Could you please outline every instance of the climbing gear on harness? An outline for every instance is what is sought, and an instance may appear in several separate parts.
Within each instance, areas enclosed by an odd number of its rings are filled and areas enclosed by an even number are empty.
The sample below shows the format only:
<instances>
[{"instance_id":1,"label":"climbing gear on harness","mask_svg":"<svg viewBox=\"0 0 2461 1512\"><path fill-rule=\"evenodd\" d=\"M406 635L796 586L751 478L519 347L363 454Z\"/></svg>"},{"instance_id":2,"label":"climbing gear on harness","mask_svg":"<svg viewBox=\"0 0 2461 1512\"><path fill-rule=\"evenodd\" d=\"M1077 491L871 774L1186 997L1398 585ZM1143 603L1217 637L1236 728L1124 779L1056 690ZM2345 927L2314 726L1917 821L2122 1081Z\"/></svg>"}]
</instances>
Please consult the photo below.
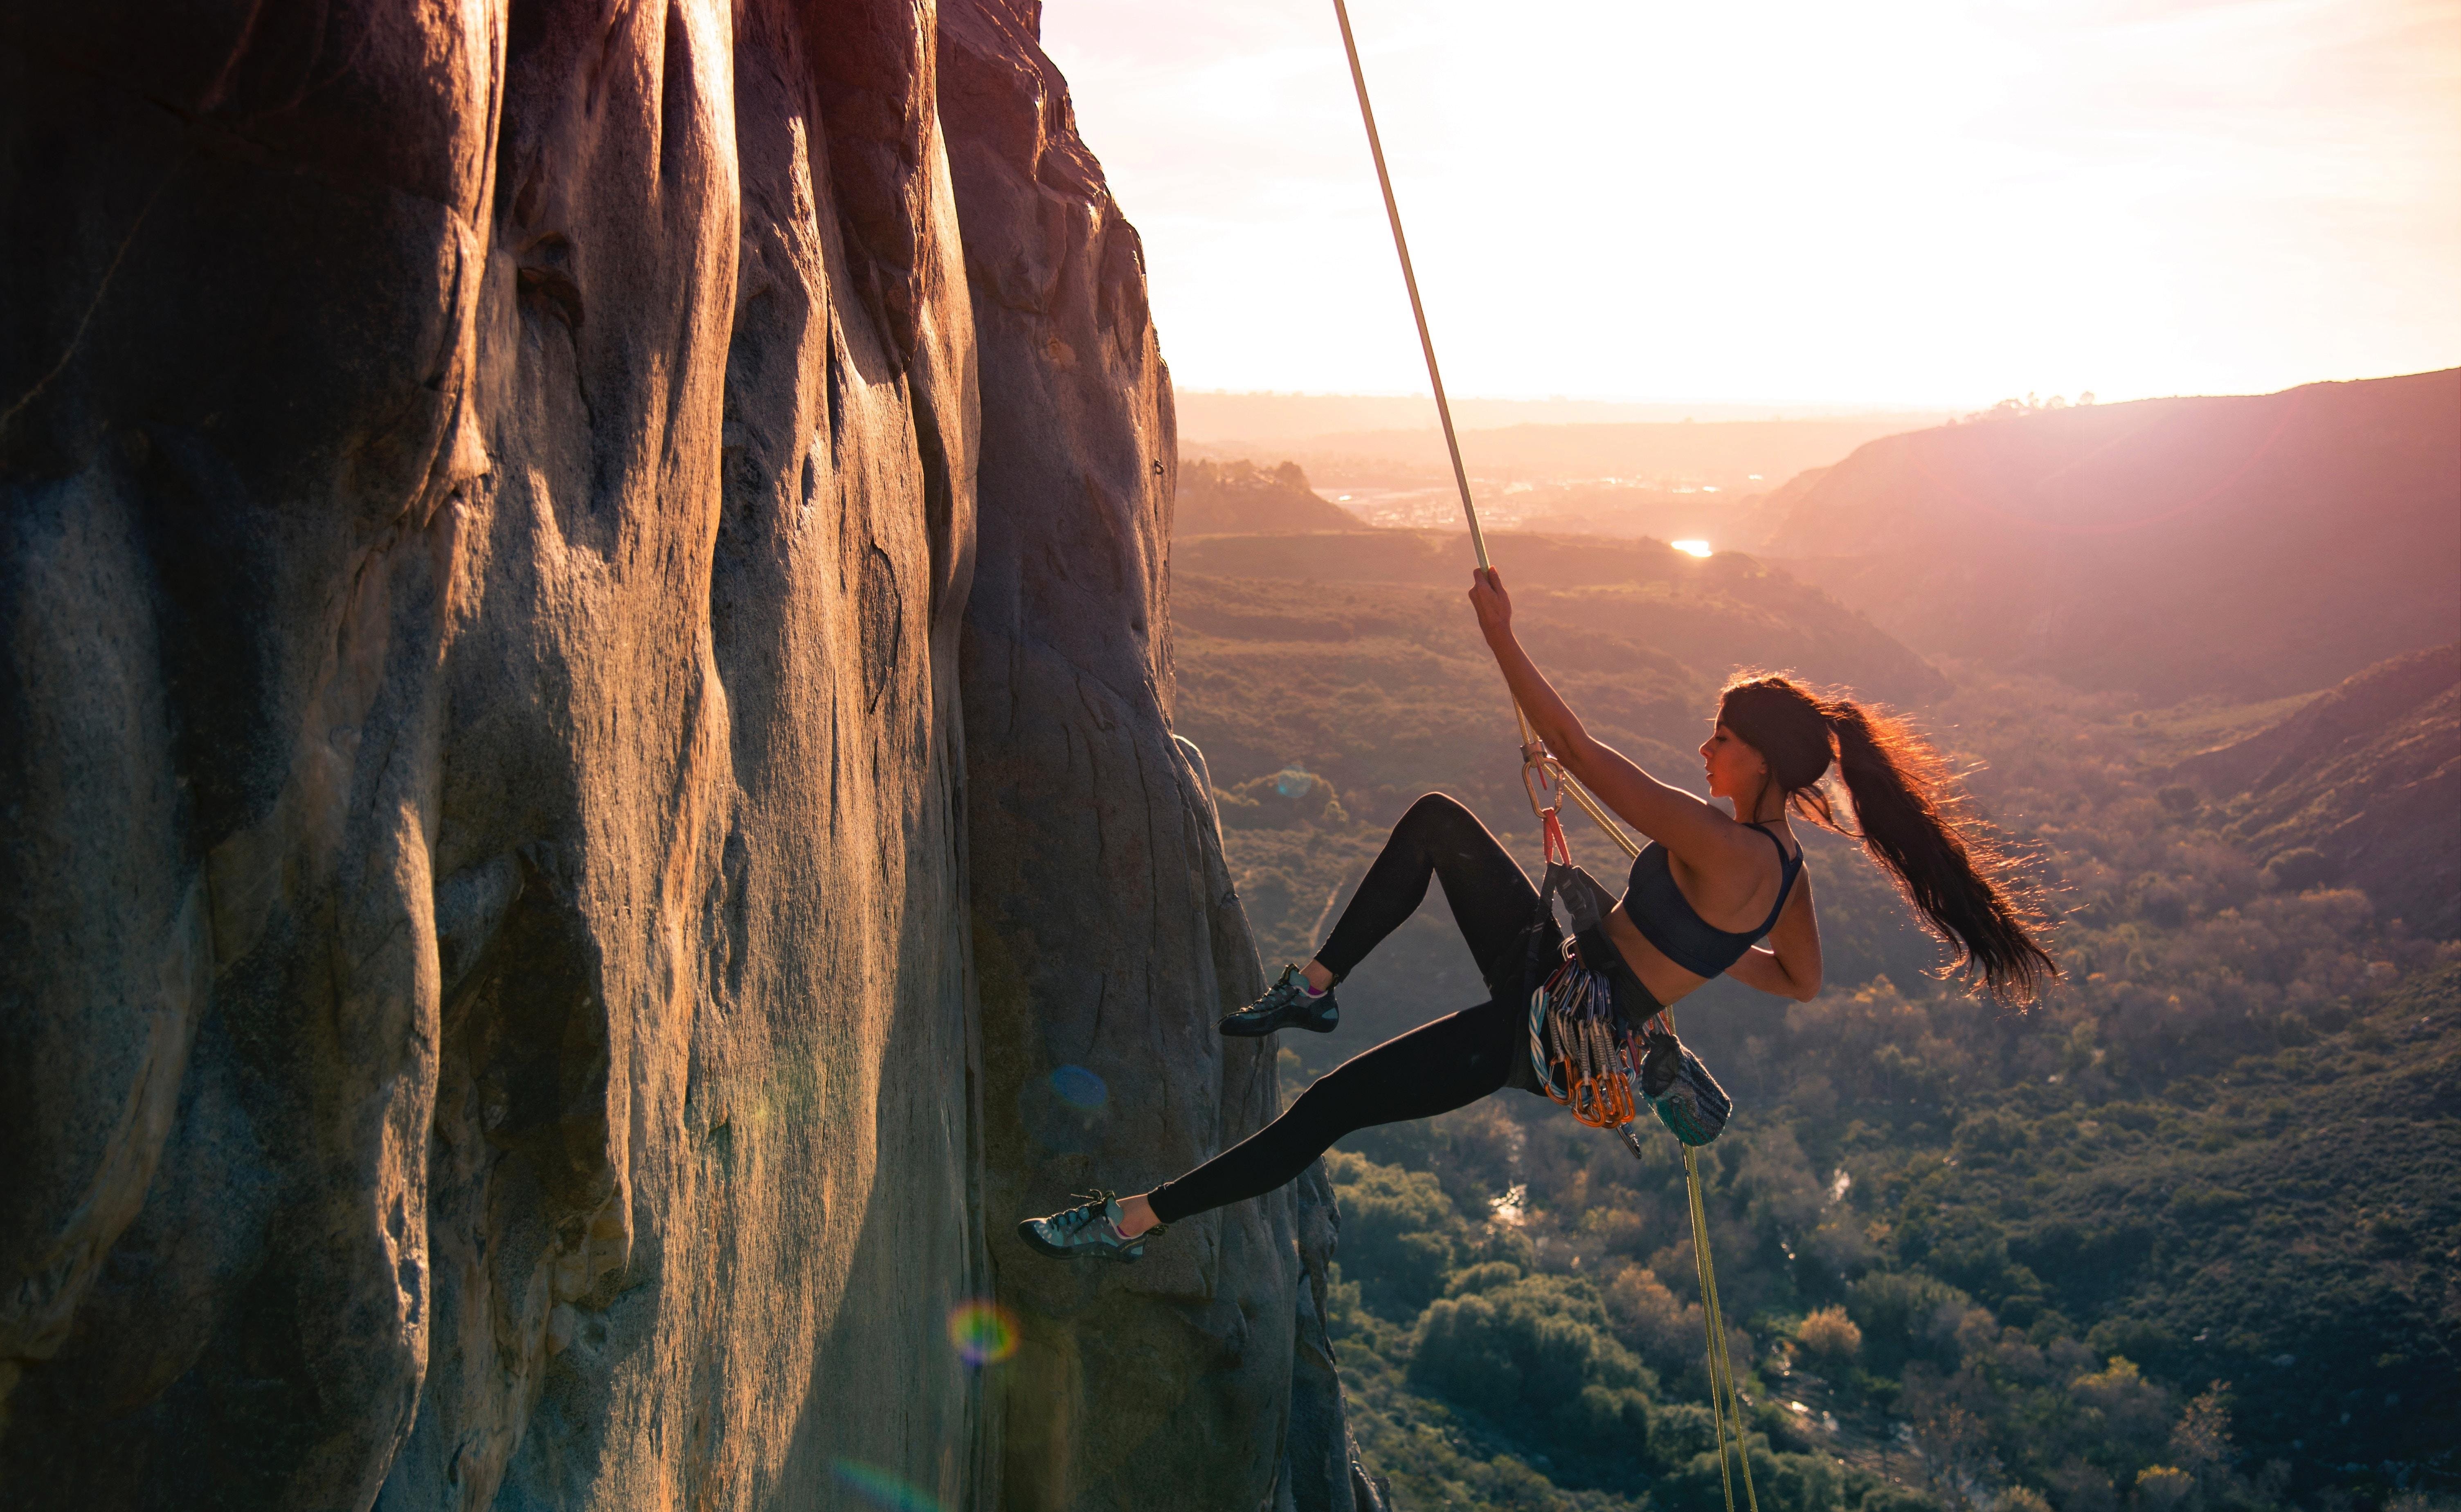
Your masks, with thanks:
<instances>
[{"instance_id":1,"label":"climbing gear on harness","mask_svg":"<svg viewBox=\"0 0 2461 1512\"><path fill-rule=\"evenodd\" d=\"M1732 1112L1732 1101L1699 1059L1674 1033L1667 1011L1632 972L1602 927L1613 900L1586 871L1572 862L1554 808L1542 797L1568 781L1534 742L1526 752L1525 781L1539 808L1549 858L1536 911L1551 926L1560 900L1572 932L1567 940L1557 926L1552 968L1528 995L1531 1087L1571 1111L1585 1125L1620 1132L1646 1106L1687 1146L1708 1143L1721 1133ZM1637 1154L1637 1140L1626 1134L1624 1143ZM1525 939L1541 934L1541 925L1533 923Z\"/></svg>"},{"instance_id":2,"label":"climbing gear on harness","mask_svg":"<svg viewBox=\"0 0 2461 1512\"><path fill-rule=\"evenodd\" d=\"M1615 1009L1606 979L1581 965L1576 948L1568 948L1563 965L1532 994L1530 1013L1532 1061L1539 1064L1545 1095L1569 1109L1577 1121L1594 1128L1612 1128L1630 1121L1635 1111L1625 1047L1631 1036Z\"/></svg>"},{"instance_id":3,"label":"climbing gear on harness","mask_svg":"<svg viewBox=\"0 0 2461 1512\"><path fill-rule=\"evenodd\" d=\"M1333 0L1361 115L1479 569L1491 568L1441 376L1440 370L1345 4ZM1710 1257L1704 1206L1694 1144L1684 1139L1683 1155L1706 1330L1713 1417L1726 1510L1734 1511L1731 1463L1740 1461L1748 1512L1759 1512ZM1523 739L1524 779L1540 818L1548 862L1572 864L1554 802L1540 802L1540 790L1551 784L1573 799L1633 859L1642 848L1615 822L1593 796L1550 759L1516 700L1513 708ZM1642 1150L1629 1118L1611 1126L1636 1157ZM1649 1025L1674 1037L1673 1012L1659 1005ZM1548 931L1534 926L1523 938L1533 945L1546 940ZM1539 1075L1547 1074L1545 1044L1534 1046ZM1717 1086L1702 1067L1699 1078L1713 1090ZM1680 1072L1670 1088L1686 1081ZM1728 1102L1717 1120L1722 1128Z\"/></svg>"},{"instance_id":4,"label":"climbing gear on harness","mask_svg":"<svg viewBox=\"0 0 2461 1512\"><path fill-rule=\"evenodd\" d=\"M1250 1037L1264 1035L1284 1028L1297 1028L1319 1033L1332 1032L1339 1023L1339 1011L1333 988L1318 995L1310 995L1301 968L1287 963L1275 984L1262 996L1247 1008L1224 1016L1216 1027L1226 1036Z\"/></svg>"},{"instance_id":5,"label":"climbing gear on harness","mask_svg":"<svg viewBox=\"0 0 2461 1512\"><path fill-rule=\"evenodd\" d=\"M1613 1128L1630 1120L1634 1110L1630 1082L1632 1064L1625 1048L1634 1033L1603 952L1613 950L1595 931L1602 890L1580 867L1551 860L1538 910L1552 919L1552 903L1561 898L1573 927L1573 937L1561 942L1552 969L1529 995L1530 1062L1539 1092L1571 1110L1577 1120L1592 1127Z\"/></svg>"},{"instance_id":6,"label":"climbing gear on harness","mask_svg":"<svg viewBox=\"0 0 2461 1512\"><path fill-rule=\"evenodd\" d=\"M1084 1199L1080 1205L1044 1218L1029 1218L1018 1223L1018 1235L1028 1246L1048 1256L1065 1259L1098 1258L1130 1264L1142 1258L1145 1242L1166 1232L1166 1225L1157 1223L1132 1240L1121 1237L1118 1226L1123 1215L1114 1193L1099 1188L1091 1193L1073 1194Z\"/></svg>"}]
</instances>

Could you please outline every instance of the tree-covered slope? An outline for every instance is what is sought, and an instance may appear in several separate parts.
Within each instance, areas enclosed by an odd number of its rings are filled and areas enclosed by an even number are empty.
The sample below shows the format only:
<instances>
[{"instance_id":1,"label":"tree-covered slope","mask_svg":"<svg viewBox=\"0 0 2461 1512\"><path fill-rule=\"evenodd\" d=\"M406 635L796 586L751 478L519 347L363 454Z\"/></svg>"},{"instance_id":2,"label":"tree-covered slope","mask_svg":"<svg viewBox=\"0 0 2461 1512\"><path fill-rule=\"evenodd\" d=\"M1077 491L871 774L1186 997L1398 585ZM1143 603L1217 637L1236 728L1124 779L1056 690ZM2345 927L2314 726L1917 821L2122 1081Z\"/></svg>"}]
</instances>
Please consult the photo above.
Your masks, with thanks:
<instances>
[{"instance_id":1,"label":"tree-covered slope","mask_svg":"<svg viewBox=\"0 0 2461 1512\"><path fill-rule=\"evenodd\" d=\"M1810 837L1830 983L1814 1003L1793 1006L1715 983L1681 1007L1682 1028L1741 1104L1733 1126L1701 1159L1718 1269L1753 1430L1759 1501L1780 1508L2004 1507L2013 1512L2216 1512L2298 1505L2340 1512L2452 1489L2461 1211L2461 953L2353 889L2270 867L2248 848L2243 810L2178 778L2182 759L2271 729L2310 700L2155 702L1948 662L1957 688L1910 711L1962 772L1970 811L1994 822L2053 909L2063 983L2027 1014L1962 999L1925 973L1937 957L1873 867L1847 841ZM1719 1508L1682 1178L1671 1139L1654 1133L1643 1161L1539 1099L1509 1092L1437 1120L1362 1132L1334 1167L1345 1216L1336 1313L1342 1371L1362 1449L1407 1507ZM1198 599L1316 632L1236 640L1201 628L1180 641L1181 727L1214 720L1215 783L1249 799L1226 812L1228 854L1270 946L1301 959L1381 838L1380 795L1466 789L1509 842L1534 856L1510 756L1428 731L1460 687L1492 689L1492 664L1370 589L1214 581ZM1340 1033L1285 1037L1284 1068L1303 1075L1482 991L1437 898L1346 983ZM1675 713L1717 678L1637 635L1604 662L1659 669L1658 685L1593 666L1596 620L1550 625L1556 600L1529 592L1530 638L1587 636L1538 653L1594 726L1682 778L1689 743L1655 739L1637 685ZM1256 729L1303 735L1293 757L1240 740ZM1615 854L1579 823L1573 842L1604 873ZM1366 692L1355 705L1304 697L1348 679ZM1424 612L1461 615L1448 592Z\"/></svg>"},{"instance_id":2,"label":"tree-covered slope","mask_svg":"<svg viewBox=\"0 0 2461 1512\"><path fill-rule=\"evenodd\" d=\"M2449 645L2386 660L2322 693L2278 725L2179 763L2178 775L2224 802L2233 817L2232 834L2257 860L2310 882L2340 881L2364 888L2384 911L2434 937L2461 935L2461 648Z\"/></svg>"}]
</instances>

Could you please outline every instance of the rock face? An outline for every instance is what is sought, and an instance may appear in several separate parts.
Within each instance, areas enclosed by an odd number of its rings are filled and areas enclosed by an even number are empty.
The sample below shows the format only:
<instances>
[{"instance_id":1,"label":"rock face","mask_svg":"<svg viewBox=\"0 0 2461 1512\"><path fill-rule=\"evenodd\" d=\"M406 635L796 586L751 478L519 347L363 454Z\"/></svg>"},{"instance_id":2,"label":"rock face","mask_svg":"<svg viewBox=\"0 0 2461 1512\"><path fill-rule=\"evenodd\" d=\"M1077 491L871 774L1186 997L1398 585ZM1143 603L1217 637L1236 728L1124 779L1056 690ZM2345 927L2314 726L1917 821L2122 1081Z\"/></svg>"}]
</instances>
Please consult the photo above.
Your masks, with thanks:
<instances>
[{"instance_id":1,"label":"rock face","mask_svg":"<svg viewBox=\"0 0 2461 1512\"><path fill-rule=\"evenodd\" d=\"M962 654L974 907L983 1026L987 1209L999 1215L1049 1212L1097 1184L1139 1192L1246 1136L1279 1110L1273 1043L1222 1039L1213 1021L1263 990L1255 951L1225 865L1201 753L1171 735L1166 557L1175 455L1169 382L1145 303L1142 250L1076 131L1063 83L1035 42L1036 7L985 3L942 12L940 71L985 394L976 562ZM1345 1445L1337 1408L1289 1423L1295 1374L1329 1357L1318 1309L1325 1246L1301 1259L1301 1232L1330 1221L1330 1190L1320 1182L1189 1220L1116 1275L1054 1265L997 1228L991 1242L1000 1298L1018 1314L1023 1349L1005 1379L1005 1504L1017 1510L1150 1507L1163 1486L1198 1488L1224 1507L1350 1506L1344 1459L1315 1440Z\"/></svg>"},{"instance_id":2,"label":"rock face","mask_svg":"<svg viewBox=\"0 0 2461 1512\"><path fill-rule=\"evenodd\" d=\"M1273 1107L1273 1076L1195 1033L1255 972L1193 770L1170 741L1160 542L1169 437L1135 246L1082 148L994 105L944 138L940 24L929 9L862 1L257 9L205 4L21 9L0 30L0 1480L11 1507L746 1507L922 1495L961 1505L1099 1505L1121 1448L1217 1505L1327 1504L1348 1482L1295 1490L1281 1457L1303 1296L1298 1211L1275 1203L1196 1230L1116 1307L1008 1273L1013 1198L1065 1194L1032 1164L1018 1046L1081 1059L1081 1021L1033 1023L1068 991L1020 995L1035 930L1099 936L1103 1033L1153 1016L1118 1084L1136 1116L1074 1137L1105 1175L1209 1150ZM1101 224L1009 218L950 162L1040 161ZM997 1287L1028 1320L1020 1360L979 1370L951 1343L952 1312ZM1070 745L1109 762L1101 807L1002 819ZM989 9L948 29L980 40L974 72L1048 78L1026 13ZM1116 351L1027 346L1037 258L1100 256L1039 287L1105 303L1059 322ZM1140 1362L1181 1372L1172 1432L1136 1447L1109 1421ZM1068 1410L1013 1407L1048 1359L1082 1360L1095 1310L1118 1344ZM989 438L988 592L975 585L977 458ZM983 672L1002 636L1052 651L1005 683ZM1022 849L1067 816L1074 852ZM973 919L990 930L978 1016ZM970 817L987 882L969 892Z\"/></svg>"}]
</instances>

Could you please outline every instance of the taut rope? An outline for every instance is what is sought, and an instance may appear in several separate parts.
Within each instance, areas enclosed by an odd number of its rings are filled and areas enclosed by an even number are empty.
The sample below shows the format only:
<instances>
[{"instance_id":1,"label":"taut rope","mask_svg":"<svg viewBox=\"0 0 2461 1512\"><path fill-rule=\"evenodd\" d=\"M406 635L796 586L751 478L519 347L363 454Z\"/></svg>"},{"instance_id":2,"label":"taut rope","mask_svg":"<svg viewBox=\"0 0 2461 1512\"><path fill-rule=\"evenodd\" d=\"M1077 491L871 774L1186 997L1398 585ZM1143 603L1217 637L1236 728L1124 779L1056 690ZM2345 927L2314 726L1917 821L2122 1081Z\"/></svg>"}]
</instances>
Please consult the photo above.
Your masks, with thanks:
<instances>
[{"instance_id":1,"label":"taut rope","mask_svg":"<svg viewBox=\"0 0 2461 1512\"><path fill-rule=\"evenodd\" d=\"M1490 565L1408 246L1344 0L1333 0L1333 4L1478 566L1483 570ZM1740 1463L1749 1512L1758 1512L1739 1399L1734 1383L1708 1242L1707 1223L1695 1149L1687 1143L1682 1147L1688 1201L1706 1332L1706 1359L1726 1509L1735 1507L1729 1454ZM1538 792L1550 777L1632 859L1642 848L1584 787L1549 756L1516 699L1513 708L1522 737L1526 785L1552 850L1563 843L1553 806L1543 804ZM1638 1143L1626 1127L1617 1130L1637 1155ZM1674 1022L1671 1008L1661 1014L1671 1031ZM1533 770L1542 776L1539 784L1527 780Z\"/></svg>"}]
</instances>

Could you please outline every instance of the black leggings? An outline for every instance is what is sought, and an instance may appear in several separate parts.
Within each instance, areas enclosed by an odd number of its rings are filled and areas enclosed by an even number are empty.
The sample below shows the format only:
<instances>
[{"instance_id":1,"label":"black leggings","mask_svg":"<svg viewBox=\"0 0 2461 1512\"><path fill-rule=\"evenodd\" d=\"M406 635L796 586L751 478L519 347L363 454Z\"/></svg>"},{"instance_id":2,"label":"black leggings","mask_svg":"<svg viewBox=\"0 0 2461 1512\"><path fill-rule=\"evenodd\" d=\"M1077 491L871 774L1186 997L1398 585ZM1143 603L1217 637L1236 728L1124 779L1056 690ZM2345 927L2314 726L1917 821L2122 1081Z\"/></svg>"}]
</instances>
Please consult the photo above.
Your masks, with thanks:
<instances>
[{"instance_id":1,"label":"black leggings","mask_svg":"<svg viewBox=\"0 0 2461 1512\"><path fill-rule=\"evenodd\" d=\"M1491 1000L1416 1028L1349 1060L1313 1083L1277 1119L1244 1141L1148 1194L1156 1216L1167 1223L1273 1190L1293 1179L1342 1136L1372 1125L1427 1118L1467 1105L1506 1086L1513 1055L1526 1054L1526 1024L1514 1005ZM1440 794L1418 799L1394 829L1316 959L1339 979L1421 905L1431 875L1438 880L1484 979L1493 979L1535 914L1538 892L1503 846L1464 805Z\"/></svg>"}]
</instances>

